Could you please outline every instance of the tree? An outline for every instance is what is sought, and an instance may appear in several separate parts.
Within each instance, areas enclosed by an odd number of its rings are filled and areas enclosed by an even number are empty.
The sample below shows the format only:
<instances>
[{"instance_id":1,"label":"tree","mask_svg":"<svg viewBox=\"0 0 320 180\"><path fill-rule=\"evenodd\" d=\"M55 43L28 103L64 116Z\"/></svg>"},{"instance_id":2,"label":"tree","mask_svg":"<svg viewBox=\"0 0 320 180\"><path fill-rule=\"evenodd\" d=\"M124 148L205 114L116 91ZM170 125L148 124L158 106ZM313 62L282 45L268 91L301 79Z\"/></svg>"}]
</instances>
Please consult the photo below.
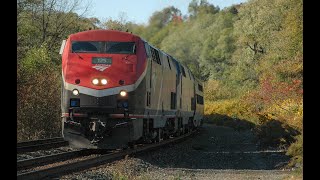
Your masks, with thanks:
<instances>
[{"instance_id":1,"label":"tree","mask_svg":"<svg viewBox=\"0 0 320 180\"><path fill-rule=\"evenodd\" d=\"M82 9L80 1L76 0L71 1L63 0L19 0L17 3L17 93L17 115L18 141L54 137L60 135L61 126L60 117L61 113L59 108L60 104L61 72L60 66L61 62L58 52L62 40L70 34L92 27L99 23L98 19L94 18L84 18L74 12ZM87 10L85 5L83 12Z\"/></svg>"},{"instance_id":2,"label":"tree","mask_svg":"<svg viewBox=\"0 0 320 180\"><path fill-rule=\"evenodd\" d=\"M275 0L271 1L264 0L258 1L254 0L239 9L239 19L235 24L235 34L237 37L237 52L234 57L235 61L236 59L252 63L256 68L258 74L274 74L276 69L276 74L280 80L286 80L291 81L289 76L284 75L289 73L287 69L296 69L294 77L301 77L302 69L302 42L302 0ZM246 52L247 53L238 53L241 51Z\"/></svg>"},{"instance_id":3,"label":"tree","mask_svg":"<svg viewBox=\"0 0 320 180\"><path fill-rule=\"evenodd\" d=\"M66 38L66 36L72 33L83 30L84 22L82 16L83 15L88 12L89 5L88 4L82 7L83 2L79 0L74 0L70 1L64 0L21 0L17 2L18 11L17 14L18 37L17 41L19 58L31 47L34 46L40 47L44 43L49 51L54 50L58 53L59 48L62 39ZM83 14L79 15L73 12L76 11L81 11L81 9ZM87 21L87 23L94 26L93 22Z\"/></svg>"},{"instance_id":4,"label":"tree","mask_svg":"<svg viewBox=\"0 0 320 180\"><path fill-rule=\"evenodd\" d=\"M161 11L157 11L153 13L151 17L149 19L149 26L152 26L158 29L160 29L167 25L168 25L168 23L172 21L174 17L179 16L181 16L181 11L178 9L172 6L165 8Z\"/></svg>"},{"instance_id":5,"label":"tree","mask_svg":"<svg viewBox=\"0 0 320 180\"><path fill-rule=\"evenodd\" d=\"M220 8L213 5L207 2L207 0L192 0L189 5L188 7L188 11L190 15L191 18L194 18L200 15L209 14L214 14L219 12Z\"/></svg>"},{"instance_id":6,"label":"tree","mask_svg":"<svg viewBox=\"0 0 320 180\"><path fill-rule=\"evenodd\" d=\"M162 9L164 10L154 12L150 18L149 19L148 25L145 29L145 31L142 35L143 38L149 41L151 41L152 37L153 37L164 28L169 25L169 23L173 21L175 16L176 18L177 16L181 17L181 11L178 9L172 6L169 7ZM156 43L159 44L159 40L154 40L158 42Z\"/></svg>"},{"instance_id":7,"label":"tree","mask_svg":"<svg viewBox=\"0 0 320 180\"><path fill-rule=\"evenodd\" d=\"M127 22L127 17L126 13L122 12L118 15L118 20L113 20L110 18L106 20L106 21L102 23L102 28L107 29L122 31L127 31L129 30L128 26L129 22Z\"/></svg>"}]
</instances>

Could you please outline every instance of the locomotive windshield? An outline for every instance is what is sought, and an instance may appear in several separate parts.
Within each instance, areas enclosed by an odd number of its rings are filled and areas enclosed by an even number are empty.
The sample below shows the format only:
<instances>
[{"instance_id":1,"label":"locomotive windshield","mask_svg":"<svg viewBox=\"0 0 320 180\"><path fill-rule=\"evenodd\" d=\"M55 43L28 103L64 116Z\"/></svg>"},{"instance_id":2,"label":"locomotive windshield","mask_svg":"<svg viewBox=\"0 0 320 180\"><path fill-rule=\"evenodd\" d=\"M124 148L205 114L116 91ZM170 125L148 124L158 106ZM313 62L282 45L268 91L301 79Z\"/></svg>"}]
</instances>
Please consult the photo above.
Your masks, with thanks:
<instances>
[{"instance_id":1,"label":"locomotive windshield","mask_svg":"<svg viewBox=\"0 0 320 180\"><path fill-rule=\"evenodd\" d=\"M103 42L94 42L78 41L74 41L76 42L72 42L72 52L87 53L100 53L102 48Z\"/></svg>"},{"instance_id":2,"label":"locomotive windshield","mask_svg":"<svg viewBox=\"0 0 320 180\"><path fill-rule=\"evenodd\" d=\"M88 41L73 41L72 44L72 52L81 53L97 53L116 54L135 54L135 43L133 42L101 42L96 41L92 42Z\"/></svg>"},{"instance_id":3,"label":"locomotive windshield","mask_svg":"<svg viewBox=\"0 0 320 180\"><path fill-rule=\"evenodd\" d=\"M107 42L106 45L106 53L115 54L134 54L135 48L134 42Z\"/></svg>"}]
</instances>

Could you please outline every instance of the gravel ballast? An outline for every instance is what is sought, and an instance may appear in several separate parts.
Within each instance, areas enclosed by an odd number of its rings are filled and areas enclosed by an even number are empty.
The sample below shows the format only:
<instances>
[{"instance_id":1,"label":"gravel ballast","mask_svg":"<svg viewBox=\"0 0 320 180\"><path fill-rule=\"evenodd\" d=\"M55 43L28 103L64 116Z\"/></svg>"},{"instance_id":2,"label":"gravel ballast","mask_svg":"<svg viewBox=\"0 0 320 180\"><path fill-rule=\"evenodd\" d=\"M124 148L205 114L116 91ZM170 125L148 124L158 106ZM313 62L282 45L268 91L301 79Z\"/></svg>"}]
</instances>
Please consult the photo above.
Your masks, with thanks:
<instances>
[{"instance_id":1,"label":"gravel ballast","mask_svg":"<svg viewBox=\"0 0 320 180\"><path fill-rule=\"evenodd\" d=\"M79 150L74 148L73 148L69 146L63 146L65 147L53 148L45 150L40 150L32 152L28 152L19 154L17 154L17 160L24 160L39 157L48 155L52 155L60 153L69 152Z\"/></svg>"},{"instance_id":2,"label":"gravel ballast","mask_svg":"<svg viewBox=\"0 0 320 180\"><path fill-rule=\"evenodd\" d=\"M236 131L232 128L212 125L208 124L204 124L197 135L182 142L138 155L93 168L61 177L61 179L229 179L290 179L292 172L284 167L290 159L283 151L271 150L260 151L254 141L254 135L250 130L244 131Z\"/></svg>"}]
</instances>

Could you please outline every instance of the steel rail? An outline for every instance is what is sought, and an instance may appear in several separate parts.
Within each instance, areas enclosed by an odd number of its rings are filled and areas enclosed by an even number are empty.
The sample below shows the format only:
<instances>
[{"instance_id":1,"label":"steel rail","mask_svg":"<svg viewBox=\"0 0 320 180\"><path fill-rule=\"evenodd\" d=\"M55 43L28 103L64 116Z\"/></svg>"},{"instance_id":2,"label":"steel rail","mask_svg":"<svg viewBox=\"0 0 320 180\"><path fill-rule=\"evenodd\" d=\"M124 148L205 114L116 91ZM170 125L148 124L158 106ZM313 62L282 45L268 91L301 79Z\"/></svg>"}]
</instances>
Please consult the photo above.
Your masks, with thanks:
<instances>
[{"instance_id":1,"label":"steel rail","mask_svg":"<svg viewBox=\"0 0 320 180\"><path fill-rule=\"evenodd\" d=\"M44 139L33 141L28 141L17 143L17 153L29 152L33 151L46 149L55 148L63 146L65 146L69 145L68 141L66 141L62 138L53 138L49 139Z\"/></svg>"},{"instance_id":2,"label":"steel rail","mask_svg":"<svg viewBox=\"0 0 320 180\"><path fill-rule=\"evenodd\" d=\"M26 159L17 161L17 170L20 170L48 164L66 160L83 156L92 155L90 154L95 154L96 152L89 149L85 149L81 150L68 152L66 152L50 155L42 156L29 159Z\"/></svg>"},{"instance_id":3,"label":"steel rail","mask_svg":"<svg viewBox=\"0 0 320 180\"><path fill-rule=\"evenodd\" d=\"M17 143L17 147L27 146L41 144L51 142L61 141L65 140L61 137L56 137L54 138L44 139L29 141L25 141Z\"/></svg>"},{"instance_id":4,"label":"steel rail","mask_svg":"<svg viewBox=\"0 0 320 180\"><path fill-rule=\"evenodd\" d=\"M186 134L175 138L166 140L158 143L150 144L145 145L141 147L137 147L136 149L129 149L118 152L112 153L107 154L92 158L89 159L62 165L45 169L18 174L17 175L17 179L24 179L22 180L34 179L55 178L60 176L63 175L79 171L93 167L116 160L120 159L126 156L126 155L137 154L144 152L153 150L159 147L166 145L171 144L175 142L179 142L192 135L197 131L193 131L191 132Z\"/></svg>"}]
</instances>

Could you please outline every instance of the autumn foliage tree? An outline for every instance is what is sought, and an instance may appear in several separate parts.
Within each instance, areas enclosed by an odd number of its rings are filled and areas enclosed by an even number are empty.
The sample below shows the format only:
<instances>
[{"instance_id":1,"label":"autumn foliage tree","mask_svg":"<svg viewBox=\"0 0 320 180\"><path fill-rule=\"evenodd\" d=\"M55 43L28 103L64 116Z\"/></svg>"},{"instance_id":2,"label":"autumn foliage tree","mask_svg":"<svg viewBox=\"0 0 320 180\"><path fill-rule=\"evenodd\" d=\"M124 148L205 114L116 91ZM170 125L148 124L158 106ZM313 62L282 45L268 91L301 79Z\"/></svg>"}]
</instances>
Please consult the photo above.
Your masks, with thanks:
<instances>
[{"instance_id":1,"label":"autumn foliage tree","mask_svg":"<svg viewBox=\"0 0 320 180\"><path fill-rule=\"evenodd\" d=\"M69 34L85 30L96 25L98 19L92 18L84 18L73 12L80 9L81 1L77 0L68 1L64 0L19 0L17 3L17 140L20 141L61 136L60 107L61 70L60 68L61 60L59 54L59 50L62 40L66 38ZM86 12L86 7L82 12Z\"/></svg>"}]
</instances>

